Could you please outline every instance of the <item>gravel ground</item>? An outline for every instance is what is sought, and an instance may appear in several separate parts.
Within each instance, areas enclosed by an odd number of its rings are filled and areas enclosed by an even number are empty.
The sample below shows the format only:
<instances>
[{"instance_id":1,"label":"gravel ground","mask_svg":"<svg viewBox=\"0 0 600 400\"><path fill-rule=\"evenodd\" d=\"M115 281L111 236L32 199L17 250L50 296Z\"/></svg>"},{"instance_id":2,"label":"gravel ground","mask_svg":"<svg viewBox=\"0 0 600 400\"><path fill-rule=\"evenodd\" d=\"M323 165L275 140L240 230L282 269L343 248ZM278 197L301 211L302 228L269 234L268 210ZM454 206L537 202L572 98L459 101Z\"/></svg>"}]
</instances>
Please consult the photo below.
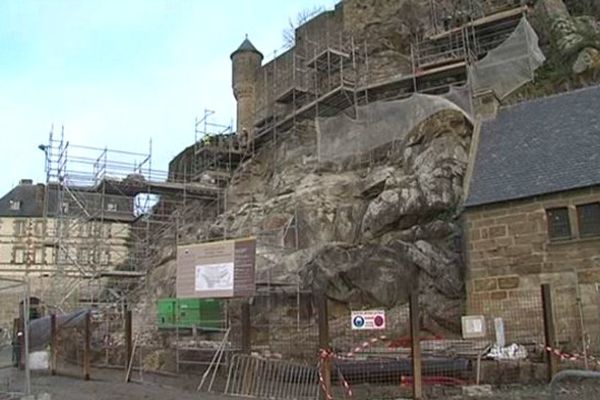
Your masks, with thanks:
<instances>
[{"instance_id":1,"label":"gravel ground","mask_svg":"<svg viewBox=\"0 0 600 400\"><path fill-rule=\"evenodd\" d=\"M125 383L123 370L92 370L92 380L86 382L79 377L62 375L58 376L52 376L45 374L34 373L32 377L32 392L37 393L50 393L53 400L125 400L136 399L159 400L221 400L230 398L226 396L194 392L191 388L199 382L197 378L192 379L183 377L176 379L166 377L145 375L146 383ZM0 369L0 387L5 390L8 385L10 391L23 391L23 372L10 368Z\"/></svg>"},{"instance_id":2,"label":"gravel ground","mask_svg":"<svg viewBox=\"0 0 600 400\"><path fill-rule=\"evenodd\" d=\"M132 375L133 380L143 378L143 383L125 383L123 370L92 369L92 379L88 381L81 380L81 369L73 369L58 376L35 372L32 375L32 386L34 393L50 393L53 400L123 400L136 399L159 400L223 400L232 398L223 395L200 393L193 391L201 378L197 376L165 376L145 373L142 378L137 374ZM513 385L494 389L492 396L470 397L463 395L456 389L453 394L447 393L443 395L435 390L428 393L427 399L462 400L510 400L514 399L525 400L550 400L550 393L548 385L530 386ZM572 381L561 385L556 400L600 400L600 381L588 380L586 381ZM10 367L2 367L0 371L0 390L23 391L23 372ZM365 395L358 390L353 399L377 400L371 395ZM395 391L396 396L385 396L386 399L400 399L399 392Z\"/></svg>"}]
</instances>

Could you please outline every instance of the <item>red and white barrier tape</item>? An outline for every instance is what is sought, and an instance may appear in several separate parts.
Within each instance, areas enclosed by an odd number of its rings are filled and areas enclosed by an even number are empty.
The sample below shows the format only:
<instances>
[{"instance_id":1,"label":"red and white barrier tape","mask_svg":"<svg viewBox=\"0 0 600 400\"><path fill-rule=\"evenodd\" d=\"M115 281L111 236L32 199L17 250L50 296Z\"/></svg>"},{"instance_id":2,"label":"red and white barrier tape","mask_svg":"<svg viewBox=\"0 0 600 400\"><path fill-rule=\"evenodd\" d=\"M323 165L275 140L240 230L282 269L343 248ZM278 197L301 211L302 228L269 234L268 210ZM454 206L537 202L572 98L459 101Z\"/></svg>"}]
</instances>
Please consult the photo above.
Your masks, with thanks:
<instances>
[{"instance_id":1,"label":"red and white barrier tape","mask_svg":"<svg viewBox=\"0 0 600 400\"><path fill-rule=\"evenodd\" d=\"M387 340L388 338L384 335L378 337L374 337L366 341L362 342L359 346L355 347L352 351L346 354L346 357L350 357L349 358L353 357L358 353L363 351L367 348L376 343L380 341Z\"/></svg>"},{"instance_id":2,"label":"red and white barrier tape","mask_svg":"<svg viewBox=\"0 0 600 400\"><path fill-rule=\"evenodd\" d=\"M554 355L560 358L560 360L574 361L583 360L587 359L587 360L595 363L600 367L600 359L593 356L581 354L582 353L569 353L563 352L558 349L553 348L549 346L541 346L545 351Z\"/></svg>"},{"instance_id":3,"label":"red and white barrier tape","mask_svg":"<svg viewBox=\"0 0 600 400\"><path fill-rule=\"evenodd\" d=\"M319 382L322 390L328 400L333 400L333 397L326 383L322 373L322 367L324 362L338 357L331 350L327 349L319 349L319 361L318 366ZM353 393L351 388L349 384L343 376L340 370L338 368L337 372L339 381L341 385L345 391L348 397L352 397Z\"/></svg>"}]
</instances>

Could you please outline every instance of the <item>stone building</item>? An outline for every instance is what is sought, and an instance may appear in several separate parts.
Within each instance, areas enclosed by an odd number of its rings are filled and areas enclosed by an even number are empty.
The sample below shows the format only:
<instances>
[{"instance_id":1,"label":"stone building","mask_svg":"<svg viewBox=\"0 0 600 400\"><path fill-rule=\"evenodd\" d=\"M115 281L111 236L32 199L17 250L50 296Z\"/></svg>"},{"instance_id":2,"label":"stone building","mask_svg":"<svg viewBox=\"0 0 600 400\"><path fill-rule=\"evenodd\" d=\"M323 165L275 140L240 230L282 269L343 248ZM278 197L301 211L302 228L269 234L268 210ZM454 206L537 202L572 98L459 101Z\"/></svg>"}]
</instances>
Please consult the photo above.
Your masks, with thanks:
<instances>
[{"instance_id":1,"label":"stone building","mask_svg":"<svg viewBox=\"0 0 600 400\"><path fill-rule=\"evenodd\" d=\"M482 124L464 216L468 259L467 280L467 294L470 313L501 316L511 314L523 321L542 318L539 312L526 315L533 301L537 303L541 284L550 283L554 290L557 329L562 340L580 341L581 337L580 310L587 335L598 337L600 324L600 86L585 89L535 100L500 109L497 118ZM520 327L509 324L506 330L513 335Z\"/></svg>"},{"instance_id":2,"label":"stone building","mask_svg":"<svg viewBox=\"0 0 600 400\"><path fill-rule=\"evenodd\" d=\"M106 195L103 204L98 203L95 208L90 206L98 199L93 192L80 191L76 199L89 205L91 211L104 207L104 213L93 213L97 217L81 223L75 223L72 215L68 221L50 210L57 210L56 204L58 198L56 188L42 184L34 184L30 179L24 179L0 199L0 276L7 278L26 279L30 284L31 296L45 298L53 283L52 280L59 267L63 270L65 279L81 275L85 271L114 269L125 262L128 258L130 225L133 220L133 204L122 197ZM57 230L60 223L65 229L65 237L60 248L57 244ZM76 207L71 201L64 200L63 210ZM46 203L48 212L43 211Z\"/></svg>"}]
</instances>

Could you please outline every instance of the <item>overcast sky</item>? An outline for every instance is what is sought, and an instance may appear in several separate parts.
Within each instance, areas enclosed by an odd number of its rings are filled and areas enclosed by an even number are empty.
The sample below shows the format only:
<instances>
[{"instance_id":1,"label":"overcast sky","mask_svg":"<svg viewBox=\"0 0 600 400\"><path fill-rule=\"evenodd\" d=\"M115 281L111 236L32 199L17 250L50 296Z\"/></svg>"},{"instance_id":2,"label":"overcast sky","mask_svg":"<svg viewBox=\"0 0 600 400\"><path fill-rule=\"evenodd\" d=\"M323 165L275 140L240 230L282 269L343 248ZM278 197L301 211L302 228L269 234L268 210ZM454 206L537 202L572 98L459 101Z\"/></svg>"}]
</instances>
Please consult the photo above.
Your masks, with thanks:
<instances>
[{"instance_id":1,"label":"overcast sky","mask_svg":"<svg viewBox=\"0 0 600 400\"><path fill-rule=\"evenodd\" d=\"M337 0L60 0L1 0L0 5L0 128L2 156L0 160L0 197L23 177L45 182L43 154L37 146L48 141L48 133L53 123L57 132L64 125L66 138L74 144L147 152L149 139L153 139L153 167L165 170L170 159L194 140L194 117L202 115L205 108L217 111L215 122L229 123L235 116L235 104L231 89L230 53L240 44L246 33L254 44L267 57L283 45L282 31L300 10L321 6L332 8Z\"/></svg>"}]
</instances>

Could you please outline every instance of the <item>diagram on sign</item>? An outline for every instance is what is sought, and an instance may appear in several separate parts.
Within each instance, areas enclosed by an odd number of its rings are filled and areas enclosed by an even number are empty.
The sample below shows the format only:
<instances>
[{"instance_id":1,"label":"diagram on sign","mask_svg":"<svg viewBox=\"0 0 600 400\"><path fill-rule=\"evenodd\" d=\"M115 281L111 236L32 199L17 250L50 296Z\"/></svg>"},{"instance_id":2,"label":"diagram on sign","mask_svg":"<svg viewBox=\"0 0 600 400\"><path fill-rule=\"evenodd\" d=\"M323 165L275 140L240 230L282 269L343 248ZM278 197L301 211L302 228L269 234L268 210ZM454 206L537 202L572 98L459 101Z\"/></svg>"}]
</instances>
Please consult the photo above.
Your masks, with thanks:
<instances>
[{"instance_id":1,"label":"diagram on sign","mask_svg":"<svg viewBox=\"0 0 600 400\"><path fill-rule=\"evenodd\" d=\"M385 310L364 310L362 311L351 311L351 328L357 330L381 330L385 329L386 322L385 317Z\"/></svg>"},{"instance_id":2,"label":"diagram on sign","mask_svg":"<svg viewBox=\"0 0 600 400\"><path fill-rule=\"evenodd\" d=\"M234 281L234 263L222 263L220 264L196 265L195 282L195 288L197 291L208 290L232 290Z\"/></svg>"}]
</instances>

